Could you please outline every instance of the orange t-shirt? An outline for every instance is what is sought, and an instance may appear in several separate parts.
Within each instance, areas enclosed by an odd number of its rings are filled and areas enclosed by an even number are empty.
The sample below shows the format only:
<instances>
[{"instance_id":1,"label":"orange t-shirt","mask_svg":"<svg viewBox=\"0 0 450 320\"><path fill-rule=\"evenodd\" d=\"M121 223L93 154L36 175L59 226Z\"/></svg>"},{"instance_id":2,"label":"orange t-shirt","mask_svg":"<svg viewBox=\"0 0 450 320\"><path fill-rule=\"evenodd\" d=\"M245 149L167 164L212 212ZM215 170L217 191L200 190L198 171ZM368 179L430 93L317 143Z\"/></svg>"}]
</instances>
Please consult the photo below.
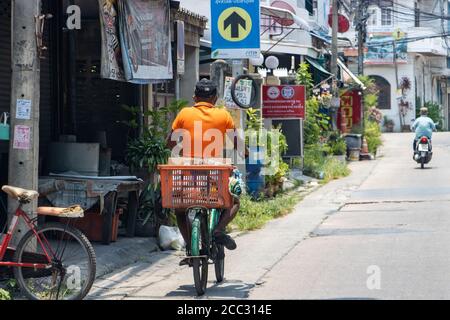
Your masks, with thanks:
<instances>
[{"instance_id":1,"label":"orange t-shirt","mask_svg":"<svg viewBox=\"0 0 450 320\"><path fill-rule=\"evenodd\" d=\"M187 140L183 135L183 156L200 158L212 156L213 157L222 157L222 153L224 148L224 143L227 130L235 129L234 121L229 112L224 109L215 108L212 104L204 102L200 102L191 107L185 108L180 111L173 123L172 128L175 132L178 129L183 129L188 131L190 136ZM222 146L222 150L219 150L220 143ZM220 134L221 141L215 140L218 139ZM190 143L190 148L186 145ZM194 146L197 142L197 147Z\"/></svg>"}]
</instances>

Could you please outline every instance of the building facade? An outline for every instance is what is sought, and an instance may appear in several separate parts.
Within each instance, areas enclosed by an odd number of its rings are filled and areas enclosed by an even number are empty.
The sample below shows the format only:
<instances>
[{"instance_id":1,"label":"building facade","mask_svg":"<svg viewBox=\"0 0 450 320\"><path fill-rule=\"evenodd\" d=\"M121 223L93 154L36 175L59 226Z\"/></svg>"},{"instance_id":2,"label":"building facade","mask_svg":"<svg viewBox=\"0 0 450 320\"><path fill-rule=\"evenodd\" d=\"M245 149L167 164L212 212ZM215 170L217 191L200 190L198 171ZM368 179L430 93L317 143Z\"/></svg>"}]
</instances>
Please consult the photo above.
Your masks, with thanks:
<instances>
[{"instance_id":1,"label":"building facade","mask_svg":"<svg viewBox=\"0 0 450 320\"><path fill-rule=\"evenodd\" d=\"M364 61L364 74L374 79L380 91L379 107L385 116L395 122L395 131L408 130L410 123L416 118L416 109L428 102L440 104L443 120L443 129L448 130L449 126L449 116L447 79L450 73L448 61L448 51L450 43L447 36L449 4L448 0L424 0L418 1L396 0L386 0L384 1L368 1L367 13L368 17ZM357 34L355 30L356 20L352 15L352 28L345 34L354 44L353 48L349 47L344 50L349 62L349 66L353 71L357 72ZM350 7L355 9L358 1L351 1Z\"/></svg>"}]
</instances>

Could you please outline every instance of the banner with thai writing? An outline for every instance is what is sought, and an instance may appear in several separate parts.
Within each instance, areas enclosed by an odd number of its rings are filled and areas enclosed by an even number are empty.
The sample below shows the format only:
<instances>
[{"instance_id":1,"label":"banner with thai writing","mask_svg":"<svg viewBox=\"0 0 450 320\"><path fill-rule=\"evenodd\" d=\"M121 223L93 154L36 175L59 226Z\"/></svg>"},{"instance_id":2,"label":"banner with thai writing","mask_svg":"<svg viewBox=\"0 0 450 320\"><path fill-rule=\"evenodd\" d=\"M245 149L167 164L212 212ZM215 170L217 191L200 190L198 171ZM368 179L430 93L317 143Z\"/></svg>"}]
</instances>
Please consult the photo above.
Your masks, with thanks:
<instances>
[{"instance_id":1,"label":"banner with thai writing","mask_svg":"<svg viewBox=\"0 0 450 320\"><path fill-rule=\"evenodd\" d=\"M121 81L125 81L125 77L123 68L122 55L119 38L118 21L118 7L117 0L99 0L99 6L101 30L102 42L101 74L102 78Z\"/></svg>"},{"instance_id":2,"label":"banner with thai writing","mask_svg":"<svg viewBox=\"0 0 450 320\"><path fill-rule=\"evenodd\" d=\"M160 80L173 79L170 31L170 9L169 0L119 0L119 27L125 78L130 82L144 84Z\"/></svg>"}]
</instances>

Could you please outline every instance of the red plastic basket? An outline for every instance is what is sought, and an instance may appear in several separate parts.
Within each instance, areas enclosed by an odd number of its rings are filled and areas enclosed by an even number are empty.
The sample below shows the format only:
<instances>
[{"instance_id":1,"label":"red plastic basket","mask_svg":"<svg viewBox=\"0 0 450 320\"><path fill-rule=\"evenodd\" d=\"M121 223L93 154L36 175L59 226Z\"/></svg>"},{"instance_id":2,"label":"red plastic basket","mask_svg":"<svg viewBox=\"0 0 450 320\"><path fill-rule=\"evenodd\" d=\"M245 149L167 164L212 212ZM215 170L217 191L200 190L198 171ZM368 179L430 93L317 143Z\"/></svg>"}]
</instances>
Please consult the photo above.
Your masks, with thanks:
<instances>
[{"instance_id":1,"label":"red plastic basket","mask_svg":"<svg viewBox=\"0 0 450 320\"><path fill-rule=\"evenodd\" d=\"M180 209L185 209L190 207L199 206L210 209L215 208L232 208L233 200L228 187L230 177L234 168L230 165L191 165L187 166L173 165L161 165L157 167L160 171L161 179L162 205L165 208Z\"/></svg>"}]
</instances>

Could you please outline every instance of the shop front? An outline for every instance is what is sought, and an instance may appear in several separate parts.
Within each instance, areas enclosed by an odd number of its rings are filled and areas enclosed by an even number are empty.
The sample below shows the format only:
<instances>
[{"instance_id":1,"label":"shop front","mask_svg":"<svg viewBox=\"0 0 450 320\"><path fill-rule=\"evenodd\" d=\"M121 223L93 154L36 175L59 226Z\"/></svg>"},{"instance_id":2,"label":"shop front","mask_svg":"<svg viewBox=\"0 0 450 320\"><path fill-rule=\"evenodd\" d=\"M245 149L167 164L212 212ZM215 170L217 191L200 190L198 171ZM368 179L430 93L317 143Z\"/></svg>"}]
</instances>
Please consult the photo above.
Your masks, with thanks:
<instances>
[{"instance_id":1,"label":"shop front","mask_svg":"<svg viewBox=\"0 0 450 320\"><path fill-rule=\"evenodd\" d=\"M204 18L181 9L173 1L156 1L166 5L162 13L167 15L167 31L165 35L158 31L153 38L148 31L146 39L134 29L117 38L116 49L126 46L124 38L131 35L126 41L134 41L127 48L141 45L140 60L129 54L131 70L130 77L118 79L105 76L105 48L108 44L104 34L106 28L101 16L107 8L120 12L121 7L130 4L125 2L81 0L77 1L64 1L42 0L42 13L51 14L52 18L45 21L43 39L43 44L47 49L41 62L39 188L41 194L39 205L66 206L80 203L88 213L90 222L82 221L80 226L92 239L108 243L117 239L117 233L134 237L138 211L140 190L144 187L146 177L139 175L127 166L126 151L129 139L136 138L150 119L145 118L142 113L150 109L166 106L176 98L191 98L187 83L193 84L198 78L198 53L199 41L206 23ZM11 9L10 0L0 0L0 113L10 112L11 77L10 59L11 53ZM177 35L174 27L176 19L182 19L184 36L185 67L184 72L177 72ZM151 77L156 69L143 64L134 69L133 62L147 59L171 61L166 75ZM0 141L0 179L3 184L7 184L9 140ZM69 6L77 6L81 14L79 28L68 28L67 20L71 18ZM129 112L130 107L139 109L137 127L129 126L135 115ZM127 11L127 23L137 15L131 11ZM116 55L118 59L126 59L128 55ZM161 27L155 25L147 26L147 30ZM137 6L148 2L135 0ZM97 225L96 230L91 230L93 225ZM160 47L166 43L165 51ZM4 196L2 204L7 204ZM117 19L125 17L118 14Z\"/></svg>"}]
</instances>

